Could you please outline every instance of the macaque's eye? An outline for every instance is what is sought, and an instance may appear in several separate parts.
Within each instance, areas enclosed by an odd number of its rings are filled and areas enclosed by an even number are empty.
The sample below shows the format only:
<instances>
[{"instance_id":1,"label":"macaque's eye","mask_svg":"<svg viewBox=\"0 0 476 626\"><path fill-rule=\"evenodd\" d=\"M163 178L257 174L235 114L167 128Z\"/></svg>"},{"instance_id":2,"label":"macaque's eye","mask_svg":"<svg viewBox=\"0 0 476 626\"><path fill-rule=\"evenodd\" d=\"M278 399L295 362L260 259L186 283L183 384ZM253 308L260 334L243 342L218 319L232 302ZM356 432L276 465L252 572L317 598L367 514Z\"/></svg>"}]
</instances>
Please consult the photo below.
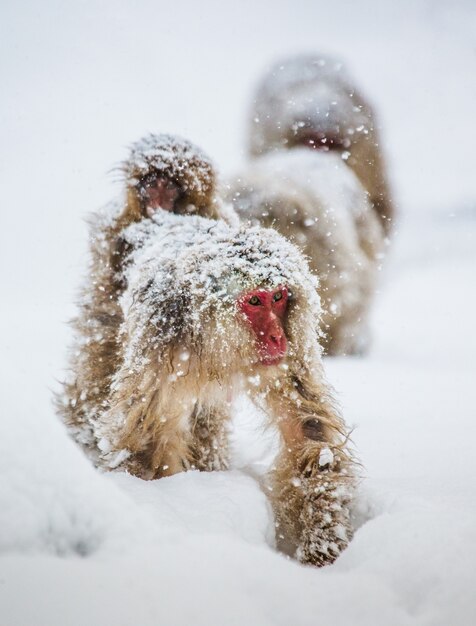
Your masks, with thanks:
<instances>
[{"instance_id":1,"label":"macaque's eye","mask_svg":"<svg viewBox=\"0 0 476 626\"><path fill-rule=\"evenodd\" d=\"M144 182L145 186L149 187L154 186L157 182L157 178L155 174L150 174L145 178L143 182Z\"/></svg>"},{"instance_id":2,"label":"macaque's eye","mask_svg":"<svg viewBox=\"0 0 476 626\"><path fill-rule=\"evenodd\" d=\"M249 303L250 304L254 306L261 304L261 302L259 298L255 295L250 298Z\"/></svg>"},{"instance_id":3,"label":"macaque's eye","mask_svg":"<svg viewBox=\"0 0 476 626\"><path fill-rule=\"evenodd\" d=\"M277 302L282 299L283 295L282 292L279 291L274 294L273 299L276 303Z\"/></svg>"}]
</instances>

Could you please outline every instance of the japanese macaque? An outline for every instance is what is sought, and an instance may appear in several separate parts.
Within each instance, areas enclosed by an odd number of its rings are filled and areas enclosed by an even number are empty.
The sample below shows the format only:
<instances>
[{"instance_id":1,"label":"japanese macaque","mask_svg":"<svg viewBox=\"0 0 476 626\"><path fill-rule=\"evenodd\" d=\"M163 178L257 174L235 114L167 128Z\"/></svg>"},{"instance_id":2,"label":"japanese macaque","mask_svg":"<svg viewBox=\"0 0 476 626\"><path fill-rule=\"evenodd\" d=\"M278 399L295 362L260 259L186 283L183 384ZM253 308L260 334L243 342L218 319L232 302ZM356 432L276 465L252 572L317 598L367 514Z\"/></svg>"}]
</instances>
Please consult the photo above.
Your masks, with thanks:
<instances>
[{"instance_id":1,"label":"japanese macaque","mask_svg":"<svg viewBox=\"0 0 476 626\"><path fill-rule=\"evenodd\" d=\"M242 219L274 228L297 244L309 258L311 267L318 275L323 313L321 320L321 342L328 355L361 354L366 351L369 341L367 319L393 211L384 172L372 110L358 94L339 63L322 57L298 57L275 66L264 79L258 90L253 110L250 134L250 150L253 160L231 180L225 193Z\"/></svg>"},{"instance_id":2,"label":"japanese macaque","mask_svg":"<svg viewBox=\"0 0 476 626\"><path fill-rule=\"evenodd\" d=\"M65 384L58 409L70 432L100 468L125 470L144 479L155 479L193 468L208 471L228 468L228 427L233 397L246 392L280 432L281 448L267 481L276 517L278 547L306 563L318 565L331 564L351 539L350 507L356 473L344 422L337 411L323 373L317 331L320 306L315 279L298 249L275 231L257 226L231 225L221 218L230 214L214 196L214 172L206 155L187 141L174 137L158 135L136 143L124 167L126 192L124 200L92 220L92 262L75 326L76 338L71 357L71 380Z\"/></svg>"},{"instance_id":3,"label":"japanese macaque","mask_svg":"<svg viewBox=\"0 0 476 626\"><path fill-rule=\"evenodd\" d=\"M358 90L341 61L322 55L305 55L290 58L274 65L266 75L258 87L251 113L249 139L250 154L254 157L278 150L285 150L303 146L316 151L336 152L355 173L369 196L370 201L382 224L385 235L390 231L394 213L374 110Z\"/></svg>"}]
</instances>

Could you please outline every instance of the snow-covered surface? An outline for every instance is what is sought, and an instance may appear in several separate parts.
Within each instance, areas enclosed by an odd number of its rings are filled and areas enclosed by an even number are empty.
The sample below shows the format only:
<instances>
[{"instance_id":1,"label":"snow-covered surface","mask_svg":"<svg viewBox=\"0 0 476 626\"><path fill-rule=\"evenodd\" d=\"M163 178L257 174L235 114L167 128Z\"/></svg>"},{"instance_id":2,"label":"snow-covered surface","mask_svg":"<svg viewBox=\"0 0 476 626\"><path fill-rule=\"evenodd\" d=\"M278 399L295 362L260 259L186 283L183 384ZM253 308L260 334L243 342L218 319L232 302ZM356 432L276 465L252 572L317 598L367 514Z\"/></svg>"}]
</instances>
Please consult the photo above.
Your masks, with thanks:
<instances>
[{"instance_id":1,"label":"snow-covered surface","mask_svg":"<svg viewBox=\"0 0 476 626\"><path fill-rule=\"evenodd\" d=\"M64 3L54 0L46 4L5 2L1 8L0 68L2 78L0 164L2 199L0 238L1 272L0 443L0 624L10 626L245 624L251 626L327 623L358 626L475 624L476 620L476 457L474 453L476 390L476 295L476 179L474 169L476 74L474 2L326 2L242 2L235 5L206 0L199 6L181 1L163 8L155 2ZM238 407L235 471L213 474L188 473L148 484L124 475L99 475L66 437L51 408L51 390L61 376L71 332L63 322L71 316L87 243L82 217L117 193L117 186L103 174L126 154L122 148L148 131L177 132L199 144L229 172L238 162L246 107L254 78L276 57L316 46L344 57L379 109L402 216L373 317L374 345L368 358L326 361L328 374L337 391L366 471L357 513L361 526L348 550L331 568L307 569L273 552L270 508L254 477L262 470L263 436L247 406Z\"/></svg>"}]
</instances>

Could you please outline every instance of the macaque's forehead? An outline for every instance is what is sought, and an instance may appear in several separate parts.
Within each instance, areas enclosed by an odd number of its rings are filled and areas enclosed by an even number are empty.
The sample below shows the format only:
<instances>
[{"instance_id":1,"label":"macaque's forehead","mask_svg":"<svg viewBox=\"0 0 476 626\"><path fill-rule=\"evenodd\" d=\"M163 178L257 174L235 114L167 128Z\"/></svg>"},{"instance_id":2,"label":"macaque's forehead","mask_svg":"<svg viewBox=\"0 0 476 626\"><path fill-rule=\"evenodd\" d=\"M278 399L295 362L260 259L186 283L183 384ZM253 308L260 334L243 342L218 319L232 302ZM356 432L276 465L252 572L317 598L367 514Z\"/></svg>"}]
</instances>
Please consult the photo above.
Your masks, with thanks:
<instances>
[{"instance_id":1,"label":"macaque's forehead","mask_svg":"<svg viewBox=\"0 0 476 626\"><path fill-rule=\"evenodd\" d=\"M152 170L140 176L136 176L134 180L136 180L138 185L149 185L149 186L157 184L158 182L179 188L180 185L176 178L169 173L159 170Z\"/></svg>"},{"instance_id":2,"label":"macaque's forehead","mask_svg":"<svg viewBox=\"0 0 476 626\"><path fill-rule=\"evenodd\" d=\"M262 293L264 294L269 293L273 293L279 290L283 290L288 291L288 288L286 284L280 283L280 284L272 286L261 286L253 287L245 291L250 292Z\"/></svg>"},{"instance_id":3,"label":"macaque's forehead","mask_svg":"<svg viewBox=\"0 0 476 626\"><path fill-rule=\"evenodd\" d=\"M225 292L228 297L233 300L237 300L249 293L259 292L266 293L273 293L279 289L286 288L289 290L284 279L279 282L274 283L258 282L253 283L246 281L244 281L238 277L233 277L227 282Z\"/></svg>"},{"instance_id":4,"label":"macaque's forehead","mask_svg":"<svg viewBox=\"0 0 476 626\"><path fill-rule=\"evenodd\" d=\"M286 285L280 285L275 287L259 287L244 291L241 295L239 299L241 300L250 296L255 296L263 298L265 300L273 297L278 294L283 297L287 298L290 293L290 291Z\"/></svg>"}]
</instances>

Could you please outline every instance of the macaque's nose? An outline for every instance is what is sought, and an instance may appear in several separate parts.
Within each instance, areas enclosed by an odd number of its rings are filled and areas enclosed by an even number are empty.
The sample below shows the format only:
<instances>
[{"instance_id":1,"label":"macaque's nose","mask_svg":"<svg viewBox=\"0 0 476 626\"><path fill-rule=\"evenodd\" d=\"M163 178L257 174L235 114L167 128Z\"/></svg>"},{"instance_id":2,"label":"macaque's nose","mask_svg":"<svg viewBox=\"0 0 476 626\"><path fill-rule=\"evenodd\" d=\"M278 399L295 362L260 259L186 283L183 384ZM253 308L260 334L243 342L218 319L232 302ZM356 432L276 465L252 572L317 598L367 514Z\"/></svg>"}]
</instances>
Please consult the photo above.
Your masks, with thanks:
<instances>
[{"instance_id":1,"label":"macaque's nose","mask_svg":"<svg viewBox=\"0 0 476 626\"><path fill-rule=\"evenodd\" d=\"M282 331L279 329L277 329L270 334L270 340L274 343L278 344L282 341L283 335Z\"/></svg>"},{"instance_id":2,"label":"macaque's nose","mask_svg":"<svg viewBox=\"0 0 476 626\"><path fill-rule=\"evenodd\" d=\"M269 333L268 335L271 342L275 344L279 344L283 341L284 333L280 322L275 316L270 326Z\"/></svg>"}]
</instances>

